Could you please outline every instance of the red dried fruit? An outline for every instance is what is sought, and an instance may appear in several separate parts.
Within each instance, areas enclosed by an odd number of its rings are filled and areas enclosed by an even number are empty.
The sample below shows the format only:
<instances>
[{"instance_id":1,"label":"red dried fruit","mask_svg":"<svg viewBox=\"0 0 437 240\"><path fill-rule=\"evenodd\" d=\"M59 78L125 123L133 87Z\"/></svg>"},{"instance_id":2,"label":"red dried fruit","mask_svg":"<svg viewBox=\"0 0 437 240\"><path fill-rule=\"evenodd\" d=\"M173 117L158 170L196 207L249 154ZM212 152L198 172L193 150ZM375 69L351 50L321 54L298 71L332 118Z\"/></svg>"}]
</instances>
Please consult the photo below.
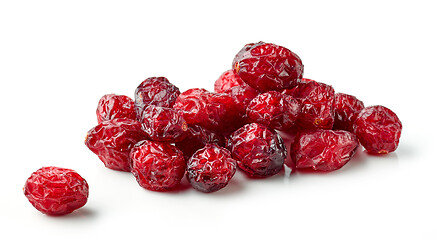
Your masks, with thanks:
<instances>
[{"instance_id":1,"label":"red dried fruit","mask_svg":"<svg viewBox=\"0 0 437 240\"><path fill-rule=\"evenodd\" d=\"M199 125L210 130L220 132L226 132L233 131L236 125L235 121L238 120L238 111L235 100L229 94L219 93L211 93L204 89L194 88L196 89L190 89L180 94L175 103L174 108L182 111L184 117L188 124L193 125Z\"/></svg>"},{"instance_id":2,"label":"red dried fruit","mask_svg":"<svg viewBox=\"0 0 437 240\"><path fill-rule=\"evenodd\" d=\"M225 146L225 138L221 135L206 129L198 125L193 125L188 127L187 134L185 138L181 141L175 143L175 146L183 152L186 159L188 159L198 150L202 148L207 144L215 144L219 146Z\"/></svg>"},{"instance_id":3,"label":"red dried fruit","mask_svg":"<svg viewBox=\"0 0 437 240\"><path fill-rule=\"evenodd\" d=\"M147 105L141 114L140 120L141 119L142 128L150 140L158 141L171 142L177 142L182 140L186 135L188 126L182 115L182 113L177 109L161 107L152 105Z\"/></svg>"},{"instance_id":4,"label":"red dried fruit","mask_svg":"<svg viewBox=\"0 0 437 240\"><path fill-rule=\"evenodd\" d=\"M226 186L236 172L236 161L232 159L231 154L227 149L219 147L213 144L208 144L203 148L195 152L193 156L189 160L187 164L187 177L193 188L202 192L208 193L218 191Z\"/></svg>"},{"instance_id":5,"label":"red dried fruit","mask_svg":"<svg viewBox=\"0 0 437 240\"><path fill-rule=\"evenodd\" d=\"M234 100L238 117L234 122L235 122L235 129L237 129L250 121L247 118L246 110L249 104L259 93L258 91L246 84L243 85L237 86L236 86L229 89L224 92L228 94L234 99Z\"/></svg>"},{"instance_id":6,"label":"red dried fruit","mask_svg":"<svg viewBox=\"0 0 437 240\"><path fill-rule=\"evenodd\" d=\"M354 123L354 130L360 142L369 153L378 154L386 154L394 151L397 149L402 129L402 123L394 112L384 106L379 105L375 106L370 106L363 109L357 117Z\"/></svg>"},{"instance_id":7,"label":"red dried fruit","mask_svg":"<svg viewBox=\"0 0 437 240\"><path fill-rule=\"evenodd\" d=\"M215 81L214 86L214 91L217 93L223 93L228 90L234 87L244 85L242 86L247 85L232 69L226 71Z\"/></svg>"},{"instance_id":8,"label":"red dried fruit","mask_svg":"<svg viewBox=\"0 0 437 240\"><path fill-rule=\"evenodd\" d=\"M334 122L334 129L346 130L353 133L353 124L356 118L360 112L364 107L364 103L358 99L354 96L342 93L335 93L334 110L335 117Z\"/></svg>"},{"instance_id":9,"label":"red dried fruit","mask_svg":"<svg viewBox=\"0 0 437 240\"><path fill-rule=\"evenodd\" d=\"M270 91L261 94L254 98L250 103L247 108L247 113L249 120L266 125L268 127L280 130L286 130L291 128L295 123L300 113L300 105L297 100L293 99L291 96L287 95L274 91Z\"/></svg>"},{"instance_id":10,"label":"red dried fruit","mask_svg":"<svg viewBox=\"0 0 437 240\"><path fill-rule=\"evenodd\" d=\"M70 213L86 204L89 192L89 187L86 181L78 173L73 170L64 168L55 167L43 167L32 173L25 183L23 191L25 195L33 206L42 213L50 215L62 215Z\"/></svg>"},{"instance_id":11,"label":"red dried fruit","mask_svg":"<svg viewBox=\"0 0 437 240\"><path fill-rule=\"evenodd\" d=\"M140 186L147 189L157 191L164 191L169 190L177 186L180 182L185 173L186 163L182 152L174 146L168 143L153 142L151 141L145 140L137 143L132 149L130 155L132 172Z\"/></svg>"},{"instance_id":12,"label":"red dried fruit","mask_svg":"<svg viewBox=\"0 0 437 240\"><path fill-rule=\"evenodd\" d=\"M125 118L136 119L136 115L134 107L134 102L129 96L110 94L105 94L99 101L96 113L99 124L104 121L113 119L118 118Z\"/></svg>"},{"instance_id":13,"label":"red dried fruit","mask_svg":"<svg viewBox=\"0 0 437 240\"><path fill-rule=\"evenodd\" d=\"M239 167L251 176L256 177L263 177L275 175L282 169L286 155L286 149L282 139L276 132L261 124L257 123L250 123L252 124L247 124L237 130L231 134L228 144L228 148L232 151L232 157L236 160Z\"/></svg>"},{"instance_id":14,"label":"red dried fruit","mask_svg":"<svg viewBox=\"0 0 437 240\"><path fill-rule=\"evenodd\" d=\"M294 89L282 91L286 94L290 95L298 100L302 106L300 115L298 121L300 128L311 129L319 128L326 129L332 129L334 122L334 107L335 93L333 87L329 85L311 80L307 80L304 82L300 82Z\"/></svg>"},{"instance_id":15,"label":"red dried fruit","mask_svg":"<svg viewBox=\"0 0 437 240\"><path fill-rule=\"evenodd\" d=\"M179 88L174 85L170 83L168 79L164 77L151 77L146 79L139 85L135 91L135 109L138 116L140 115L145 106L149 105L153 105L163 107L167 107L171 108L174 104L177 98L180 93Z\"/></svg>"},{"instance_id":16,"label":"red dried fruit","mask_svg":"<svg viewBox=\"0 0 437 240\"><path fill-rule=\"evenodd\" d=\"M109 121L105 121L88 131L85 141L85 145L94 153L96 154L106 167L115 170L126 171L130 171L129 160L129 153L132 147L139 141L146 139L146 135L141 128L141 123L135 120L123 118L117 118Z\"/></svg>"},{"instance_id":17,"label":"red dried fruit","mask_svg":"<svg viewBox=\"0 0 437 240\"><path fill-rule=\"evenodd\" d=\"M278 90L294 87L302 77L303 73L303 65L301 59L293 52L286 48L270 43L259 42L245 45L235 57L233 61L233 69L235 72L241 79L252 87L260 91L264 92L272 90Z\"/></svg>"},{"instance_id":18,"label":"red dried fruit","mask_svg":"<svg viewBox=\"0 0 437 240\"><path fill-rule=\"evenodd\" d=\"M311 168L317 171L331 171L336 170L342 167L351 159L359 145L357 137L352 133L342 130L330 130L319 129L315 130L311 130L300 132L291 148L291 158L295 163L297 168Z\"/></svg>"}]
</instances>

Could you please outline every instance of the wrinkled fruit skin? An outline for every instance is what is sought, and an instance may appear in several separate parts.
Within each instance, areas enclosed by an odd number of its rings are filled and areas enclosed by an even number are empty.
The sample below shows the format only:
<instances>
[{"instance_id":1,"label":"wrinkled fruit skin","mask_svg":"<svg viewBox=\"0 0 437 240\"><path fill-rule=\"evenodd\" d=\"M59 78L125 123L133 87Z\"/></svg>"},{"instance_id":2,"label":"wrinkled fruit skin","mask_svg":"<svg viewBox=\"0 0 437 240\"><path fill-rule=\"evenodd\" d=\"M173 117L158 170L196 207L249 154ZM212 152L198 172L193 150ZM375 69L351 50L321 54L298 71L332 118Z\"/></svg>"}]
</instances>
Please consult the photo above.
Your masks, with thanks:
<instances>
[{"instance_id":1,"label":"wrinkled fruit skin","mask_svg":"<svg viewBox=\"0 0 437 240\"><path fill-rule=\"evenodd\" d=\"M215 81L214 86L214 91L217 93L223 93L227 91L227 90L237 86L244 85L242 86L247 85L234 71L235 70L231 69L226 71Z\"/></svg>"},{"instance_id":2,"label":"wrinkled fruit skin","mask_svg":"<svg viewBox=\"0 0 437 240\"><path fill-rule=\"evenodd\" d=\"M85 205L87 201L89 192L89 187L85 179L84 179L76 172L70 169L55 167L43 167L30 175L25 183L24 192L29 201L36 209L45 214L50 215L63 215L68 214Z\"/></svg>"},{"instance_id":3,"label":"wrinkled fruit skin","mask_svg":"<svg viewBox=\"0 0 437 240\"><path fill-rule=\"evenodd\" d=\"M258 96L259 92L253 88L246 84L238 86L236 86L229 89L224 92L228 94L234 99L234 101L238 117L234 122L235 124L235 129L237 129L241 127L250 121L247 116L246 110L251 101L257 96Z\"/></svg>"},{"instance_id":4,"label":"wrinkled fruit skin","mask_svg":"<svg viewBox=\"0 0 437 240\"><path fill-rule=\"evenodd\" d=\"M218 146L225 147L225 140L223 136L219 134L212 131L206 129L198 125L193 125L188 127L186 137L181 141L175 143L175 146L183 152L185 157L187 160L198 150L204 147L208 144L215 144Z\"/></svg>"},{"instance_id":5,"label":"wrinkled fruit skin","mask_svg":"<svg viewBox=\"0 0 437 240\"><path fill-rule=\"evenodd\" d=\"M364 107L364 103L358 99L354 96L342 93L335 93L334 109L334 113L335 117L334 122L334 129L345 130L353 133L353 124L356 118L361 111Z\"/></svg>"},{"instance_id":6,"label":"wrinkled fruit skin","mask_svg":"<svg viewBox=\"0 0 437 240\"><path fill-rule=\"evenodd\" d=\"M247 108L247 114L250 121L260 123L272 128L280 130L285 130L290 129L294 125L297 120L300 113L300 106L299 102L288 95L282 94L279 92L274 91L270 91L261 94L254 98L250 103Z\"/></svg>"},{"instance_id":7,"label":"wrinkled fruit skin","mask_svg":"<svg viewBox=\"0 0 437 240\"><path fill-rule=\"evenodd\" d=\"M92 152L96 154L106 167L115 170L126 171L130 171L129 158L129 154L132 147L138 142L147 138L141 127L141 123L135 120L123 118L113 119L114 120L105 121L88 131L85 142L85 144Z\"/></svg>"},{"instance_id":8,"label":"wrinkled fruit skin","mask_svg":"<svg viewBox=\"0 0 437 240\"><path fill-rule=\"evenodd\" d=\"M187 177L192 187L199 191L207 193L218 191L226 186L236 172L237 165L235 160L231 158L231 153L227 149L219 147L213 144L208 144L203 148L195 152L195 154L188 160L187 167Z\"/></svg>"},{"instance_id":9,"label":"wrinkled fruit skin","mask_svg":"<svg viewBox=\"0 0 437 240\"><path fill-rule=\"evenodd\" d=\"M128 96L111 94L106 94L99 100L98 105L96 112L97 118L99 124L104 121L111 120L117 118L127 118L135 120L136 116L134 105L134 101Z\"/></svg>"},{"instance_id":10,"label":"wrinkled fruit skin","mask_svg":"<svg viewBox=\"0 0 437 240\"><path fill-rule=\"evenodd\" d=\"M153 105L163 107L167 107L171 108L174 104L176 100L180 93L180 89L171 83L170 83L168 79L164 77L151 77L146 79L139 85L135 91L135 109L138 117L146 105Z\"/></svg>"},{"instance_id":11,"label":"wrinkled fruit skin","mask_svg":"<svg viewBox=\"0 0 437 240\"><path fill-rule=\"evenodd\" d=\"M318 128L325 129L332 129L334 124L334 109L335 93L332 86L322 83L307 79L307 80L301 82L294 88L290 90L284 90L283 93L290 95L299 101L301 105L301 112L298 121L299 127L306 129L314 129Z\"/></svg>"},{"instance_id":12,"label":"wrinkled fruit skin","mask_svg":"<svg viewBox=\"0 0 437 240\"><path fill-rule=\"evenodd\" d=\"M228 144L228 148L231 150L232 156L237 162L238 166L252 177L265 177L275 175L282 169L286 155L286 149L282 139L276 132L261 124L257 123L253 123L245 125L231 134Z\"/></svg>"},{"instance_id":13,"label":"wrinkled fruit skin","mask_svg":"<svg viewBox=\"0 0 437 240\"><path fill-rule=\"evenodd\" d=\"M131 171L135 177L139 185L144 188L155 191L166 191L175 188L180 182L185 173L186 163L182 152L174 146L168 143L153 142L148 140L144 140L136 144L132 149L130 154L131 164Z\"/></svg>"},{"instance_id":14,"label":"wrinkled fruit skin","mask_svg":"<svg viewBox=\"0 0 437 240\"><path fill-rule=\"evenodd\" d=\"M353 133L342 130L330 130L319 129L315 130L311 130L300 132L291 148L291 157L295 163L297 169L310 168L317 171L331 171L339 169L345 165L351 159L359 145L358 139Z\"/></svg>"},{"instance_id":15,"label":"wrinkled fruit skin","mask_svg":"<svg viewBox=\"0 0 437 240\"><path fill-rule=\"evenodd\" d=\"M286 48L270 43L259 42L245 45L235 57L233 61L233 69L235 72L241 79L252 87L262 92L273 90L278 90L294 87L302 77L304 68L301 59L294 53Z\"/></svg>"},{"instance_id":16,"label":"wrinkled fruit skin","mask_svg":"<svg viewBox=\"0 0 437 240\"><path fill-rule=\"evenodd\" d=\"M190 89L180 94L175 103L174 108L182 111L184 119L186 120L189 125L199 125L212 131L221 132L228 132L234 130L238 120L238 111L236 103L230 94L218 93L213 93L204 89L194 88L195 89Z\"/></svg>"},{"instance_id":17,"label":"wrinkled fruit skin","mask_svg":"<svg viewBox=\"0 0 437 240\"><path fill-rule=\"evenodd\" d=\"M384 106L379 105L375 106L370 106L363 109L357 117L354 123L354 130L360 142L369 153L378 154L384 154L395 151L397 149L402 129L402 123L394 112Z\"/></svg>"},{"instance_id":18,"label":"wrinkled fruit skin","mask_svg":"<svg viewBox=\"0 0 437 240\"><path fill-rule=\"evenodd\" d=\"M181 112L177 109L161 107L152 105L147 105L144 109L140 117L143 130L147 136L150 140L166 142L177 142L182 140L186 136L187 132L188 126Z\"/></svg>"}]
</instances>

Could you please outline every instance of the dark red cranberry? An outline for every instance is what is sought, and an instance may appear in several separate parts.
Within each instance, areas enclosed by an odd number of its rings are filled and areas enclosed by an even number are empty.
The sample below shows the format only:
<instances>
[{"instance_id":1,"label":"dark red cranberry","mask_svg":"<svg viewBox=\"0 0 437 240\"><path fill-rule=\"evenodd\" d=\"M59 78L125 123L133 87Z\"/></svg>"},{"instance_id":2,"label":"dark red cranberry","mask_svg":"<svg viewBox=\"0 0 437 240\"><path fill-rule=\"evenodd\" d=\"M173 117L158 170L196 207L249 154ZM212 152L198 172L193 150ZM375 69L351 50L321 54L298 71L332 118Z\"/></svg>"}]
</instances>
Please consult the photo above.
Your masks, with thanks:
<instances>
[{"instance_id":1,"label":"dark red cranberry","mask_svg":"<svg viewBox=\"0 0 437 240\"><path fill-rule=\"evenodd\" d=\"M237 114L238 116L235 120L235 129L241 127L250 121L247 117L247 115L246 110L249 104L259 93L258 91L246 84L238 86L236 86L229 89L224 92L228 94L234 99Z\"/></svg>"},{"instance_id":2,"label":"dark red cranberry","mask_svg":"<svg viewBox=\"0 0 437 240\"><path fill-rule=\"evenodd\" d=\"M24 189L24 193L28 200L36 209L45 214L52 215L62 215L70 213L86 204L89 192L89 187L86 181L76 172L70 169L55 167L43 167L32 173L25 183Z\"/></svg>"},{"instance_id":3,"label":"dark red cranberry","mask_svg":"<svg viewBox=\"0 0 437 240\"><path fill-rule=\"evenodd\" d=\"M378 105L376 106L370 106L363 109L359 114L354 123L354 130L360 142L369 153L378 154L386 154L394 151L397 149L402 129L402 123L394 112L383 106Z\"/></svg>"},{"instance_id":4,"label":"dark red cranberry","mask_svg":"<svg viewBox=\"0 0 437 240\"><path fill-rule=\"evenodd\" d=\"M188 159L198 150L202 148L207 144L215 144L218 146L225 146L225 140L223 136L219 134L212 131L206 129L198 125L193 125L188 127L187 134L185 138L181 141L175 143L176 147L177 147L183 152L186 159Z\"/></svg>"},{"instance_id":5,"label":"dark red cranberry","mask_svg":"<svg viewBox=\"0 0 437 240\"><path fill-rule=\"evenodd\" d=\"M148 105L153 105L163 107L167 107L171 108L174 104L177 98L180 93L179 88L174 85L170 83L168 79L164 77L151 77L146 79L139 85L135 91L135 109L138 117L140 115L144 107Z\"/></svg>"},{"instance_id":6,"label":"dark red cranberry","mask_svg":"<svg viewBox=\"0 0 437 240\"><path fill-rule=\"evenodd\" d=\"M102 121L111 120L117 118L125 118L136 119L136 115L134 107L134 102L129 96L110 94L105 94L99 101L98 106L96 112L97 118L99 125Z\"/></svg>"},{"instance_id":7,"label":"dark red cranberry","mask_svg":"<svg viewBox=\"0 0 437 240\"><path fill-rule=\"evenodd\" d=\"M85 141L85 145L94 153L96 154L106 167L115 170L126 171L130 171L129 160L129 153L132 147L139 141L146 139L146 135L141 128L141 123L135 120L123 118L117 118L109 121L105 121L88 131Z\"/></svg>"},{"instance_id":8,"label":"dark red cranberry","mask_svg":"<svg viewBox=\"0 0 437 240\"><path fill-rule=\"evenodd\" d=\"M268 127L280 130L285 130L289 129L294 125L297 120L300 113L300 105L297 100L293 99L291 96L287 95L274 91L270 91L261 94L254 98L250 103L247 108L247 113L249 120L266 125Z\"/></svg>"},{"instance_id":9,"label":"dark red cranberry","mask_svg":"<svg viewBox=\"0 0 437 240\"><path fill-rule=\"evenodd\" d=\"M261 124L257 123L250 123L252 124L247 124L232 133L229 140L228 146L232 153L232 157L236 160L239 167L251 176L256 177L263 177L275 175L282 169L286 155L286 149L282 139L276 132Z\"/></svg>"},{"instance_id":10,"label":"dark red cranberry","mask_svg":"<svg viewBox=\"0 0 437 240\"><path fill-rule=\"evenodd\" d=\"M283 91L283 93L290 95L298 100L301 105L301 113L298 120L298 123L301 128L310 129L320 128L325 129L332 129L334 122L334 107L335 93L333 87L329 85L311 80L308 79L300 83L293 89Z\"/></svg>"},{"instance_id":11,"label":"dark red cranberry","mask_svg":"<svg viewBox=\"0 0 437 240\"><path fill-rule=\"evenodd\" d=\"M186 122L183 117L182 113L176 109L156 106L152 105L147 105L144 109L140 116L142 127L148 138L155 141L172 142L177 142L182 140L186 136L187 132L188 126Z\"/></svg>"},{"instance_id":12,"label":"dark red cranberry","mask_svg":"<svg viewBox=\"0 0 437 240\"><path fill-rule=\"evenodd\" d=\"M259 42L245 45L235 57L233 61L233 69L241 79L252 87L260 91L264 92L272 90L279 90L293 87L302 77L304 68L300 58L293 52L286 48L270 43Z\"/></svg>"},{"instance_id":13,"label":"dark red cranberry","mask_svg":"<svg viewBox=\"0 0 437 240\"><path fill-rule=\"evenodd\" d=\"M180 182L185 173L186 163L182 152L174 146L168 143L154 142L147 140L139 142L132 148L130 155L132 172L140 186L147 189L157 191L166 191L175 188Z\"/></svg>"},{"instance_id":14,"label":"dark red cranberry","mask_svg":"<svg viewBox=\"0 0 437 240\"><path fill-rule=\"evenodd\" d=\"M244 85L242 86L247 85L236 73L231 69L232 70L225 71L215 82L214 87L214 91L217 93L223 93L230 89L234 87Z\"/></svg>"},{"instance_id":15,"label":"dark red cranberry","mask_svg":"<svg viewBox=\"0 0 437 240\"><path fill-rule=\"evenodd\" d=\"M187 164L187 177L193 188L202 192L208 193L217 191L225 187L234 175L237 167L236 162L231 156L231 153L227 149L211 144L207 144L205 147L195 152L193 156L189 160Z\"/></svg>"},{"instance_id":16,"label":"dark red cranberry","mask_svg":"<svg viewBox=\"0 0 437 240\"><path fill-rule=\"evenodd\" d=\"M335 115L334 124L334 129L346 130L353 133L353 124L356 118L360 112L364 107L364 103L358 99L354 96L342 93L335 93L334 110Z\"/></svg>"},{"instance_id":17,"label":"dark red cranberry","mask_svg":"<svg viewBox=\"0 0 437 240\"><path fill-rule=\"evenodd\" d=\"M319 129L315 130L311 130L300 132L291 148L291 157L295 163L297 168L311 168L317 171L331 171L336 170L342 167L351 159L359 145L358 139L353 133L342 130L330 130Z\"/></svg>"}]
</instances>

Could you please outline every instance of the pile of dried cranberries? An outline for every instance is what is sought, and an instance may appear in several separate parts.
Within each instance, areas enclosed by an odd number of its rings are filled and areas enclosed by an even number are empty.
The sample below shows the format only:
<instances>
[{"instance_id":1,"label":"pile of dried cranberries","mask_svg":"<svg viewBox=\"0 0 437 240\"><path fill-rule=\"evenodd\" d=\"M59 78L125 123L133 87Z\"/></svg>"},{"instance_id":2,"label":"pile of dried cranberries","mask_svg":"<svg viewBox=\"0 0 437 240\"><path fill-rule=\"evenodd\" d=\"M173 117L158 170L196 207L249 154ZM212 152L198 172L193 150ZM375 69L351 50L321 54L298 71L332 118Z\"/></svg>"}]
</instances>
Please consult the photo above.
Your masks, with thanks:
<instances>
[{"instance_id":1,"label":"pile of dried cranberries","mask_svg":"<svg viewBox=\"0 0 437 240\"><path fill-rule=\"evenodd\" d=\"M165 77L153 77L145 79L135 90L134 99L123 95L107 94L100 99L97 109L98 125L88 131L85 142L86 146L99 157L106 167L115 170L132 172L141 187L156 191L166 191L177 187L185 175L193 188L202 192L214 192L225 187L238 169L252 177L268 177L279 173L286 164L293 172L297 169L311 169L317 171L332 171L343 167L352 157L360 144L371 154L385 154L396 150L402 130L402 124L394 112L383 106L365 106L363 102L351 95L335 92L332 86L302 77L304 68L301 59L294 53L286 48L270 43L259 42L245 45L235 57L231 69L223 73L215 82L213 92L200 88L193 88L182 92ZM287 136L292 146L285 146L283 136Z\"/></svg>"}]
</instances>

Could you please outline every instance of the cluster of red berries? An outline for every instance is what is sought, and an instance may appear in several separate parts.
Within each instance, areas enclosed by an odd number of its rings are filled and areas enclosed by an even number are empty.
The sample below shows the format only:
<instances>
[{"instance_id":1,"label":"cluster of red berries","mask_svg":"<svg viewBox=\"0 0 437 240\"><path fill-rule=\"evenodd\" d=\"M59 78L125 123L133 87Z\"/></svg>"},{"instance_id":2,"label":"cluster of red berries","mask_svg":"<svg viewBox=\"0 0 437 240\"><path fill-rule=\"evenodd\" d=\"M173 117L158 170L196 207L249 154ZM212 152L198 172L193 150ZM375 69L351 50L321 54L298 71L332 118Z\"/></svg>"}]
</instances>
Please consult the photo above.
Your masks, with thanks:
<instances>
[{"instance_id":1,"label":"cluster of red berries","mask_svg":"<svg viewBox=\"0 0 437 240\"><path fill-rule=\"evenodd\" d=\"M364 106L363 102L351 95L335 92L332 86L303 77L303 63L296 54L284 47L269 43L260 42L245 45L233 60L232 68L221 75L214 84L214 93L200 88L193 88L181 93L178 88L164 77L152 77L145 80L137 87L134 99L121 95L109 94L102 97L98 103L97 112L98 125L87 132L85 144L110 169L132 172L141 187L156 191L167 191L179 185L185 175L192 187L202 192L213 192L224 188L235 174L237 168L252 177L268 177L280 172L285 163L293 170L310 168L316 171L331 171L339 169L349 161L361 143L368 152L374 154L384 154L394 151L398 146L402 125L395 113L383 106ZM46 180L46 176L36 181L38 171L27 182L25 192L29 199L39 210L43 209L34 195L44 191L34 186ZM81 195L75 203L67 207L71 211L84 204L82 191L71 190ZM80 176L67 175L82 183L74 185L89 188ZM291 139L290 152L284 144L283 133ZM74 194L57 193L71 198ZM284 163L288 154L292 162ZM52 168L49 174L55 174Z\"/></svg>"}]
</instances>

